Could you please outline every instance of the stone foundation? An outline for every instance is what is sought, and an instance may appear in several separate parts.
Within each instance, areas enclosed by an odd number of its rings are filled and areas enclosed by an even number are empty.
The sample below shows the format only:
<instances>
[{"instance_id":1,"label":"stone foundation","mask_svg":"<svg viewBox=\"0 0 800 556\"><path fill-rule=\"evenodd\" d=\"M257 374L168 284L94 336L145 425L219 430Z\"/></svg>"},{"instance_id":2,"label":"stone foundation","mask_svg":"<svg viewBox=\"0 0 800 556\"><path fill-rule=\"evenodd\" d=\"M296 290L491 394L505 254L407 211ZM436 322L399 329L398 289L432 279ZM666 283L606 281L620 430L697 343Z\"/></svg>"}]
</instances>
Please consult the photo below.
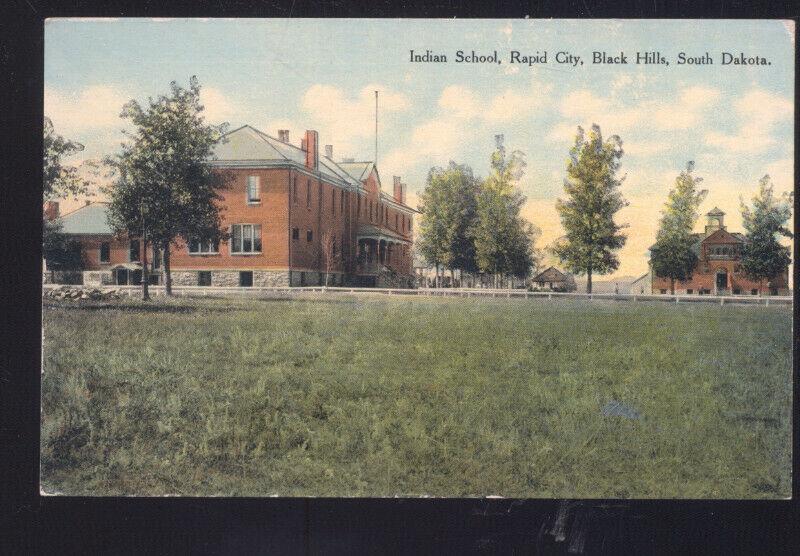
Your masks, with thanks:
<instances>
[{"instance_id":1,"label":"stone foundation","mask_svg":"<svg viewBox=\"0 0 800 556\"><path fill-rule=\"evenodd\" d=\"M289 286L289 271L253 271L253 286L258 287L284 287ZM238 284L238 274L237 276L237 286ZM212 275L212 282L213 280L213 273Z\"/></svg>"},{"instance_id":2,"label":"stone foundation","mask_svg":"<svg viewBox=\"0 0 800 556\"><path fill-rule=\"evenodd\" d=\"M175 286L198 286L198 272L194 271L177 271L179 272L171 271L172 283Z\"/></svg>"},{"instance_id":3,"label":"stone foundation","mask_svg":"<svg viewBox=\"0 0 800 556\"><path fill-rule=\"evenodd\" d=\"M109 285L113 284L113 274L110 270L103 271L83 271L83 284L87 286L94 286Z\"/></svg>"}]
</instances>

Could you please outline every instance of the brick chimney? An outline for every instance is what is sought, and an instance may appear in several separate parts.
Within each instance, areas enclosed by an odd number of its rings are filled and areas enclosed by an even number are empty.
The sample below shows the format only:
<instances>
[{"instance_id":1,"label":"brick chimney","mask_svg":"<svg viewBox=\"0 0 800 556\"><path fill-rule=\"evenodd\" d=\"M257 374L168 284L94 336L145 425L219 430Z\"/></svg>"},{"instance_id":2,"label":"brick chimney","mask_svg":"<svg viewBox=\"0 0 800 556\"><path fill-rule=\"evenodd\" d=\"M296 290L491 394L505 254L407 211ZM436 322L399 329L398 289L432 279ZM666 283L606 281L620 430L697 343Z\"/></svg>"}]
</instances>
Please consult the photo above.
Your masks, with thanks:
<instances>
[{"instance_id":1,"label":"brick chimney","mask_svg":"<svg viewBox=\"0 0 800 556\"><path fill-rule=\"evenodd\" d=\"M401 204L405 204L405 185L401 181L401 176L393 176L393 186L394 184L393 192L393 196L396 201Z\"/></svg>"},{"instance_id":2,"label":"brick chimney","mask_svg":"<svg viewBox=\"0 0 800 556\"><path fill-rule=\"evenodd\" d=\"M317 170L319 161L318 144L318 133L314 130L307 130L305 136L306 167L313 170Z\"/></svg>"},{"instance_id":3,"label":"brick chimney","mask_svg":"<svg viewBox=\"0 0 800 556\"><path fill-rule=\"evenodd\" d=\"M288 143L290 142L289 135L289 130L285 129L279 129L278 132L278 138L281 142Z\"/></svg>"},{"instance_id":4,"label":"brick chimney","mask_svg":"<svg viewBox=\"0 0 800 556\"><path fill-rule=\"evenodd\" d=\"M333 160L333 145L327 144L329 145L325 145L325 155L328 159Z\"/></svg>"},{"instance_id":5,"label":"brick chimney","mask_svg":"<svg viewBox=\"0 0 800 556\"><path fill-rule=\"evenodd\" d=\"M46 201L44 204L44 216L47 221L53 221L59 217L59 202L55 201Z\"/></svg>"}]
</instances>

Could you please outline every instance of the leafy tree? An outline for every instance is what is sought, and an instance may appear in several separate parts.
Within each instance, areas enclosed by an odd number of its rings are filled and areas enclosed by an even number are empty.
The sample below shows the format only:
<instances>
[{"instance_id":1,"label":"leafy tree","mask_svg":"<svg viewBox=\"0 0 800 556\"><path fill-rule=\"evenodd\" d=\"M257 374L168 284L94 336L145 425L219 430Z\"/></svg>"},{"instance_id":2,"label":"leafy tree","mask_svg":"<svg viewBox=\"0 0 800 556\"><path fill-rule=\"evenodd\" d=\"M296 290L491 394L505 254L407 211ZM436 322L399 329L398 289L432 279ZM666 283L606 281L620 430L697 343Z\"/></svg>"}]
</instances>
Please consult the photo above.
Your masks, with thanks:
<instances>
[{"instance_id":1,"label":"leafy tree","mask_svg":"<svg viewBox=\"0 0 800 556\"><path fill-rule=\"evenodd\" d=\"M477 220L473 233L478 266L481 271L493 274L496 287L501 274L510 274L521 277L527 275L535 262L534 240L539 230L521 217L520 212L526 198L517 190L517 183L523 174L526 165L523 152L516 150L507 157L502 135L496 136L497 147L491 157L491 172L483 183L477 204Z\"/></svg>"},{"instance_id":2,"label":"leafy tree","mask_svg":"<svg viewBox=\"0 0 800 556\"><path fill-rule=\"evenodd\" d=\"M606 274L617 269L620 264L615 252L625 244L626 236L619 231L625 227L614 222L614 215L627 204L619 189L624 178L617 178L616 174L623 154L621 139L615 135L604 141L599 125L593 125L588 135L579 127L567 166L567 177L564 182L564 188L567 196L565 200L559 199L555 205L566 233L564 237L557 241L552 250L569 271L587 275L587 292L591 294L593 273Z\"/></svg>"},{"instance_id":3,"label":"leafy tree","mask_svg":"<svg viewBox=\"0 0 800 556\"><path fill-rule=\"evenodd\" d=\"M83 150L85 146L56 134L51 120L45 116L44 121L43 154L43 195L45 200L87 194L90 182L80 176L77 167L65 164L63 158L67 157Z\"/></svg>"},{"instance_id":4,"label":"leafy tree","mask_svg":"<svg viewBox=\"0 0 800 556\"><path fill-rule=\"evenodd\" d=\"M758 281L760 287L764 279L770 281L785 271L791 262L790 249L780 244L779 237L792 238L794 234L785 226L792 215L793 192L775 195L770 177L766 174L759 182L759 191L752 199L752 208L740 200L743 220L747 241L743 248L741 265L746 274L753 279Z\"/></svg>"},{"instance_id":5,"label":"leafy tree","mask_svg":"<svg viewBox=\"0 0 800 556\"><path fill-rule=\"evenodd\" d=\"M429 170L426 187L422 194L421 205L422 216L420 225L419 248L424 258L436 267L437 286L439 284L439 265L449 268L452 276L453 268L473 273L477 268L472 230L476 217L476 208L480 182L474 177L471 167L451 162L447 168L434 167Z\"/></svg>"},{"instance_id":6,"label":"leafy tree","mask_svg":"<svg viewBox=\"0 0 800 556\"><path fill-rule=\"evenodd\" d=\"M123 108L121 116L131 121L135 129L127 134L121 153L108 161L116 170L117 178L110 190L109 223L117 232L140 238L145 254L143 258L143 298L147 298L146 248L149 244L163 250L166 292L171 294L170 247L177 243L178 238L217 242L225 236L221 227L219 191L227 186L230 176L214 171L207 163L213 148L225 132L228 124L210 125L204 121L200 99L200 86L196 77L191 77L188 90L172 82L170 94L151 98L145 107L132 99Z\"/></svg>"},{"instance_id":7,"label":"leafy tree","mask_svg":"<svg viewBox=\"0 0 800 556\"><path fill-rule=\"evenodd\" d=\"M698 217L697 209L707 194L706 190L697 191L702 178L693 176L694 162L690 161L676 179L674 188L670 192L663 210L655 245L652 250L651 260L653 271L657 276L671 279L671 293L675 294L675 280L685 281L691 279L698 257L692 248L695 241L692 232Z\"/></svg>"},{"instance_id":8,"label":"leafy tree","mask_svg":"<svg viewBox=\"0 0 800 556\"><path fill-rule=\"evenodd\" d=\"M79 270L82 266L82 256L80 243L63 232L61 223L57 220L52 221L44 220L43 224L44 228L43 233L43 256L47 263L48 268L52 270Z\"/></svg>"}]
</instances>

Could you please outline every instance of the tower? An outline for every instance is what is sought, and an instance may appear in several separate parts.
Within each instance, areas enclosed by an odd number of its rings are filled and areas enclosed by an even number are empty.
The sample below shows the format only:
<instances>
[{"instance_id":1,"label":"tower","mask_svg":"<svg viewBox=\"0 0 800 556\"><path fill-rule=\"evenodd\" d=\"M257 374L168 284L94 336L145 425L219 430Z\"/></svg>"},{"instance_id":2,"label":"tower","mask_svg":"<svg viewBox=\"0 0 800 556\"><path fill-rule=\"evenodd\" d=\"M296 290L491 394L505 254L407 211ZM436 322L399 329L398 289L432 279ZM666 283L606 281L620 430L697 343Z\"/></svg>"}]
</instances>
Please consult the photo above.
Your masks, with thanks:
<instances>
[{"instance_id":1,"label":"tower","mask_svg":"<svg viewBox=\"0 0 800 556\"><path fill-rule=\"evenodd\" d=\"M724 221L724 217L725 213L715 206L712 210L707 213L707 223L705 227L705 235L707 236L718 230L725 230Z\"/></svg>"}]
</instances>

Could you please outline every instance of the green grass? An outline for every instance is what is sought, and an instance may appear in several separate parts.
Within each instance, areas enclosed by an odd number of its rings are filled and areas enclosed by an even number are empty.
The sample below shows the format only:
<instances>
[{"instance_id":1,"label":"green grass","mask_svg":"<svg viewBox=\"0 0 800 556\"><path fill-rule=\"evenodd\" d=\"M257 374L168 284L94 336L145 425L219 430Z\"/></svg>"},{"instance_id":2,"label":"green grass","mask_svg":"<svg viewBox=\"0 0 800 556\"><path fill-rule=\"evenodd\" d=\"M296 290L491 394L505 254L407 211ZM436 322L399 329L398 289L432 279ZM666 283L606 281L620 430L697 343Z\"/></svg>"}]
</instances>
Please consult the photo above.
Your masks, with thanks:
<instances>
[{"instance_id":1,"label":"green grass","mask_svg":"<svg viewBox=\"0 0 800 556\"><path fill-rule=\"evenodd\" d=\"M158 495L417 496L779 498L791 495L791 312L789 308L559 301L356 298L330 295L290 300L154 300L145 311L138 301L122 301L110 306L46 304L44 312L44 373L42 377L42 485L45 492L79 495ZM637 409L643 418L603 417L602 407L613 398Z\"/></svg>"}]
</instances>

